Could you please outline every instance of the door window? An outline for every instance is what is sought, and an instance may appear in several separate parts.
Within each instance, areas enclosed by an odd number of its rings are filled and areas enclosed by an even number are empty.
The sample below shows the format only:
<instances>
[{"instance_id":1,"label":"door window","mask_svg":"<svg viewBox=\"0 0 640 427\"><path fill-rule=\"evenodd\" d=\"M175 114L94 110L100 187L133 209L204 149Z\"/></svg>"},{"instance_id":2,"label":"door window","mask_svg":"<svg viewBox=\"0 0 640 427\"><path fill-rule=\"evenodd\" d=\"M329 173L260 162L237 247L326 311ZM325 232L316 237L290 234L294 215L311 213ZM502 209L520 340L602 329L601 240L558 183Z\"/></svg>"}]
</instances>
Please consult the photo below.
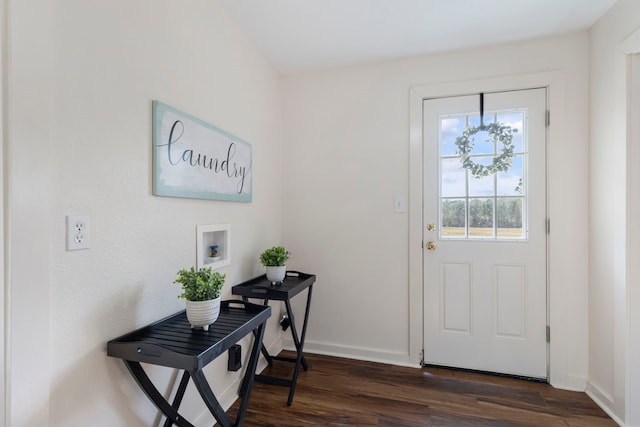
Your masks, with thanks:
<instances>
[{"instance_id":1,"label":"door window","mask_svg":"<svg viewBox=\"0 0 640 427\"><path fill-rule=\"evenodd\" d=\"M456 139L462 135L465 129L480 125L480 115L448 115L439 117L439 165L440 169L439 202L439 230L441 239L484 240L527 240L527 220L526 209L527 205L526 182L527 150L525 126L526 110L521 109L484 113L484 124L498 123L509 127L512 135L511 143L512 151L507 157L510 164L507 170L475 176L472 167L462 165L460 149L456 144ZM482 130L468 137L469 145L468 160L478 168L482 167L491 169L491 165L504 154L504 147L488 130Z\"/></svg>"}]
</instances>

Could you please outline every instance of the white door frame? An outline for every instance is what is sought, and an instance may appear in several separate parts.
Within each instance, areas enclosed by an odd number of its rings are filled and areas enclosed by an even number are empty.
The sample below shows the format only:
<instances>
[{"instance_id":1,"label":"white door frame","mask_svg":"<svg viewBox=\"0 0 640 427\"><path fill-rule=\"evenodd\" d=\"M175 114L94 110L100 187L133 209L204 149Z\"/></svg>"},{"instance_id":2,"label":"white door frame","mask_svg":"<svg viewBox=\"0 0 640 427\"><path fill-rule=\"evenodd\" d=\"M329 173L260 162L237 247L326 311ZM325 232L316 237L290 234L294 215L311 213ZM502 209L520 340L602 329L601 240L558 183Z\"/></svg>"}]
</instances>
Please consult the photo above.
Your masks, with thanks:
<instances>
[{"instance_id":1,"label":"white door frame","mask_svg":"<svg viewBox=\"0 0 640 427\"><path fill-rule=\"evenodd\" d=\"M6 106L7 94L6 90L7 72L7 19L7 9L6 0L0 0L0 198L1 202L0 215L0 238L2 242L0 246L0 415L0 422L3 426L8 427L10 423L7 409L8 389L8 380L7 353L8 349L6 331L9 310L6 262L8 254L7 217L8 207L5 178L6 174Z\"/></svg>"},{"instance_id":2,"label":"white door frame","mask_svg":"<svg viewBox=\"0 0 640 427\"><path fill-rule=\"evenodd\" d=\"M626 38L619 46L621 52L625 55L627 60L626 80L627 110L627 155L626 216L627 220L626 229L627 236L626 249L626 271L624 307L616 307L616 312L625 313L622 327L625 335L625 342L620 344L621 348L617 348L613 351L624 353L625 366L619 368L624 371L616 374L616 378L623 376L625 383L625 421L627 425L640 425L640 407L636 404L640 398L640 368L637 363L637 359L640 355L640 311L640 291L637 286L640 280L640 268L637 264L637 260L640 255L640 230L637 219L640 214L640 203L634 193L640 184L640 172L636 166L640 159L640 124L637 120L640 109L640 73L640 28Z\"/></svg>"},{"instance_id":3,"label":"white door frame","mask_svg":"<svg viewBox=\"0 0 640 427\"><path fill-rule=\"evenodd\" d=\"M546 87L548 96L547 105L553 115L552 125L548 129L547 139L551 145L554 141L561 141L565 133L564 117L565 111L565 88L564 73L560 71L552 71L539 73L454 82L440 83L412 87L410 91L410 110L409 219L409 354L411 363L420 363L423 344L423 302L422 215L422 162L423 156L422 103L424 99L474 94L485 92L517 90L540 87ZM552 331L550 343L549 376L551 383L563 388L584 390L585 383L579 379L572 383L572 378L567 369L567 348L569 344L566 317L567 298L566 285L562 283L554 283L552 276L548 272L548 321ZM547 271L553 271L553 261L549 257ZM547 254L553 253L553 243L550 241Z\"/></svg>"}]
</instances>

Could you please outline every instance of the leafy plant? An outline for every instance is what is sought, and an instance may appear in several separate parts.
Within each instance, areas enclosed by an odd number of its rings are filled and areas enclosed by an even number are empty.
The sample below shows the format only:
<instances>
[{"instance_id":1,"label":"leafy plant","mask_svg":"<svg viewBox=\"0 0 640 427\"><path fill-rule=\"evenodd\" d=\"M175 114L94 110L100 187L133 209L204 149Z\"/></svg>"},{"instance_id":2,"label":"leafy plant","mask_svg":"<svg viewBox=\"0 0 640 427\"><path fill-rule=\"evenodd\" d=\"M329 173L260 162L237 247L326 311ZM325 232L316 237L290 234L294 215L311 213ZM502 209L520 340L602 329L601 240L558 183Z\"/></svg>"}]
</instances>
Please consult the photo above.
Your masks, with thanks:
<instances>
[{"instance_id":1,"label":"leafy plant","mask_svg":"<svg viewBox=\"0 0 640 427\"><path fill-rule=\"evenodd\" d=\"M501 172L505 172L509 170L513 163L514 151L513 137L512 132L514 132L511 127L503 124L494 122L487 125L482 124L474 127L469 127L463 131L462 135L456 138L455 143L463 167L468 170L471 175L476 178L480 178ZM501 154L492 158L492 164L486 165L473 161L478 158L471 154L476 142L475 139L480 132L486 132L488 135L487 141L491 140L495 144L496 150L500 143L503 145Z\"/></svg>"},{"instance_id":2,"label":"leafy plant","mask_svg":"<svg viewBox=\"0 0 640 427\"><path fill-rule=\"evenodd\" d=\"M285 266L286 261L290 258L291 253L281 246L274 246L273 248L267 249L260 254L260 260L263 266Z\"/></svg>"},{"instance_id":3,"label":"leafy plant","mask_svg":"<svg viewBox=\"0 0 640 427\"><path fill-rule=\"evenodd\" d=\"M213 272L211 268L201 268L197 272L193 266L189 270L185 269L179 270L177 279L172 283L178 283L182 285L183 293L177 297L192 301L205 301L217 298L219 297L227 275L216 272Z\"/></svg>"}]
</instances>

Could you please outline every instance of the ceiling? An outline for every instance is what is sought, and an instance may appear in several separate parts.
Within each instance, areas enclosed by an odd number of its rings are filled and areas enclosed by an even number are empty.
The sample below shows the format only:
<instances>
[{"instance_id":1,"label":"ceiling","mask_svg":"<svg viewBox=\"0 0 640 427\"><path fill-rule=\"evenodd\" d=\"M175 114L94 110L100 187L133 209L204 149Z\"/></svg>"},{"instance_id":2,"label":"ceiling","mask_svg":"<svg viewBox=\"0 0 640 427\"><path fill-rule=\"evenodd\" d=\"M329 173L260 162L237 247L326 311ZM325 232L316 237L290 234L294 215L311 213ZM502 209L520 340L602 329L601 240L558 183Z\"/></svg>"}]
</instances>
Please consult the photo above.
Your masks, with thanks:
<instances>
[{"instance_id":1,"label":"ceiling","mask_svg":"<svg viewBox=\"0 0 640 427\"><path fill-rule=\"evenodd\" d=\"M359 64L424 54L477 47L562 34L587 29L614 4L617 0L222 0L229 12L273 65L284 74L297 73L342 66Z\"/></svg>"}]
</instances>

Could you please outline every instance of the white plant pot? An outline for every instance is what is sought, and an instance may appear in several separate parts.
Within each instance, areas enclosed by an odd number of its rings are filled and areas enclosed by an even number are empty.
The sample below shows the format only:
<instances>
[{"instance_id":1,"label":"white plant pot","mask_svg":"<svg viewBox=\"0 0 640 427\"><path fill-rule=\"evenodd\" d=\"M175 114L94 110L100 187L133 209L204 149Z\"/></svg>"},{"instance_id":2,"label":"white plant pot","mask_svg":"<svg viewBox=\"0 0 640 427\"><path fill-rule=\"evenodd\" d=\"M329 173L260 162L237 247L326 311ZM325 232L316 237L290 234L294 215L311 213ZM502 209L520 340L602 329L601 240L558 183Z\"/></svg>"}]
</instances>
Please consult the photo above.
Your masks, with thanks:
<instances>
[{"instance_id":1,"label":"white plant pot","mask_svg":"<svg viewBox=\"0 0 640 427\"><path fill-rule=\"evenodd\" d=\"M286 274L286 266L266 266L266 276L269 281L279 283L283 282Z\"/></svg>"},{"instance_id":2,"label":"white plant pot","mask_svg":"<svg viewBox=\"0 0 640 427\"><path fill-rule=\"evenodd\" d=\"M187 318L192 328L202 327L204 331L208 331L209 325L215 322L219 316L221 297L205 301L186 301L186 312Z\"/></svg>"}]
</instances>

